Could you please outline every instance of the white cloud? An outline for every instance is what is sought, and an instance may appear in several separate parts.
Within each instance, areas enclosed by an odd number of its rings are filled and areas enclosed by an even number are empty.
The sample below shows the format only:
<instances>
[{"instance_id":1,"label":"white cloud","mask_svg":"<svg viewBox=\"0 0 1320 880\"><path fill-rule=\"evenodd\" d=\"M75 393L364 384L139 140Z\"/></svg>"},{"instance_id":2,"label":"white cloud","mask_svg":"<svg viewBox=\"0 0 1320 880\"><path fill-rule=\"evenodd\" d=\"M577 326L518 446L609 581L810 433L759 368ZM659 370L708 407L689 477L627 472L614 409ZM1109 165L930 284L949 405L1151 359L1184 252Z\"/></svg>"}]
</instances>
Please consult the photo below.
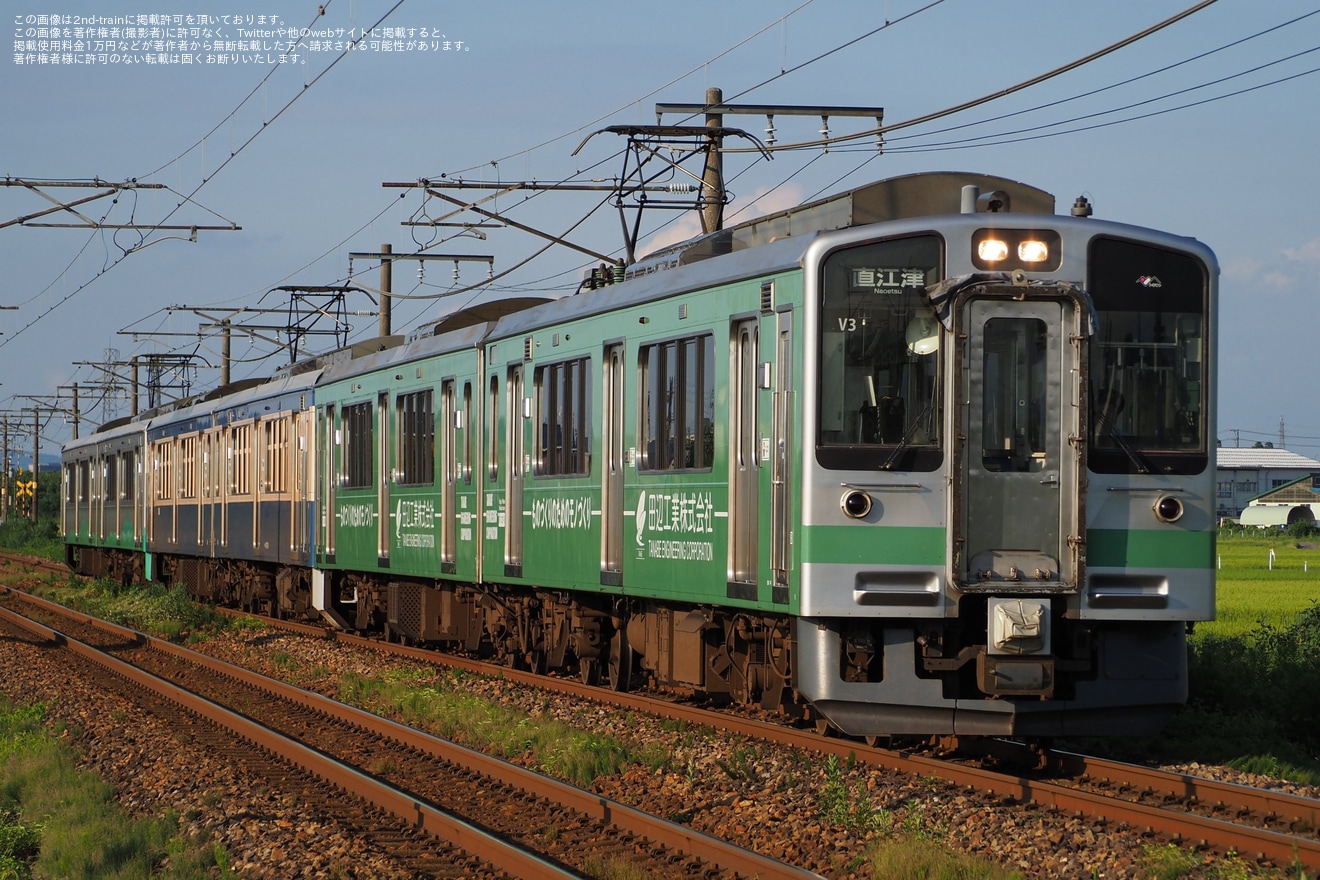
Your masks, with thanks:
<instances>
[{"instance_id":1,"label":"white cloud","mask_svg":"<svg viewBox=\"0 0 1320 880\"><path fill-rule=\"evenodd\" d=\"M1290 261L1309 265L1320 264L1320 238L1316 238L1302 244L1298 249L1284 249L1283 254Z\"/></svg>"}]
</instances>

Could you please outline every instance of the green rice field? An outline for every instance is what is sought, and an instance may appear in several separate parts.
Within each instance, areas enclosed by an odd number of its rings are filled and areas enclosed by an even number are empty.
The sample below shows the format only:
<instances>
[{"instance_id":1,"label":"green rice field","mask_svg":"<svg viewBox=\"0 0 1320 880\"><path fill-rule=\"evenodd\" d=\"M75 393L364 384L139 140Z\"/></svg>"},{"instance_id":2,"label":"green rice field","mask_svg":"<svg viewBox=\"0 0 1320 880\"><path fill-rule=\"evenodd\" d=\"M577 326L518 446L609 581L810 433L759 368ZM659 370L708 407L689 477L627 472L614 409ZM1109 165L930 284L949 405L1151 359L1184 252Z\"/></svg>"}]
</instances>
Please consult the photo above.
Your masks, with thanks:
<instances>
[{"instance_id":1,"label":"green rice field","mask_svg":"<svg viewBox=\"0 0 1320 880\"><path fill-rule=\"evenodd\" d=\"M1288 628L1298 622L1300 613L1320 601L1320 537L1297 539L1287 535L1265 536L1236 534L1221 532L1218 538L1217 553L1218 563L1216 597L1217 612L1216 621L1196 624L1196 636L1211 635L1228 638L1247 634L1263 623L1271 627ZM1275 555L1271 571L1269 556L1272 547Z\"/></svg>"}]
</instances>

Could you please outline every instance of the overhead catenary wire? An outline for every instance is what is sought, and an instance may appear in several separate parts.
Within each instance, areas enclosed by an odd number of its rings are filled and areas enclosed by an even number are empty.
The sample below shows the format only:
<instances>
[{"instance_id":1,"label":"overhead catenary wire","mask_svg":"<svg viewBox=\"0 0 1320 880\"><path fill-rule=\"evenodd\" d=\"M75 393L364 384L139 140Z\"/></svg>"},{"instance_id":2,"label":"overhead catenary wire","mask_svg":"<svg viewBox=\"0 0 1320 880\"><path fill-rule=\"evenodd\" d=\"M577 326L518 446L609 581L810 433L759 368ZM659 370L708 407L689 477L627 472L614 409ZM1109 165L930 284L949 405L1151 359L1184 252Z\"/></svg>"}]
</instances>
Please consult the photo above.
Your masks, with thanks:
<instances>
[{"instance_id":1,"label":"overhead catenary wire","mask_svg":"<svg viewBox=\"0 0 1320 880\"><path fill-rule=\"evenodd\" d=\"M777 144L767 149L775 152L811 148L827 147L860 139L886 135L892 132L956 114L1007 96L1042 83L1117 51L1176 23L1218 1L1214 0L1200 0L1200 2L1141 31L1061 66L1018 83L944 109L896 123L874 127L859 132L787 144ZM724 153L756 152L750 148L725 148ZM761 83L735 95L727 100L734 100L765 84ZM823 54L794 68L799 69L824 57L829 53ZM764 82L774 81L777 76ZM844 45L851 45L855 40Z\"/></svg>"},{"instance_id":2,"label":"overhead catenary wire","mask_svg":"<svg viewBox=\"0 0 1320 880\"><path fill-rule=\"evenodd\" d=\"M264 123L224 159L219 166L206 176L172 209L145 234L149 235L170 220L174 215L249 146L345 57L351 52L353 47L365 39L365 31L363 36L351 41L336 57L276 112L272 118ZM0 340L0 349L6 345L119 265L132 254L140 251L141 246L126 251L110 265L105 267L90 279L45 310L13 334ZM377 27L407 1L397 0L370 28Z\"/></svg>"}]
</instances>

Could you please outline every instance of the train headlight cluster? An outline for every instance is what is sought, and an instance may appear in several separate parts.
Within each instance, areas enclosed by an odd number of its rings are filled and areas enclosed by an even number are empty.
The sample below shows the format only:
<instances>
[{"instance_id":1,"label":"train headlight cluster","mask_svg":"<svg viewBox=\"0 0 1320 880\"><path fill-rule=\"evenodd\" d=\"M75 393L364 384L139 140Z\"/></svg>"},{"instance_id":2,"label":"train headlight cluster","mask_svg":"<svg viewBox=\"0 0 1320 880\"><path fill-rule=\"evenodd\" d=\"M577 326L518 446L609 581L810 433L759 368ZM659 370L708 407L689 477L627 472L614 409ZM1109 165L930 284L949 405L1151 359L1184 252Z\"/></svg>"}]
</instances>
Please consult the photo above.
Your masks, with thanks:
<instances>
[{"instance_id":1,"label":"train headlight cluster","mask_svg":"<svg viewBox=\"0 0 1320 880\"><path fill-rule=\"evenodd\" d=\"M841 497L841 507L845 515L850 518L861 519L868 515L872 508L872 500L869 493L855 489L850 489Z\"/></svg>"},{"instance_id":2,"label":"train headlight cluster","mask_svg":"<svg viewBox=\"0 0 1320 880\"><path fill-rule=\"evenodd\" d=\"M1153 509L1156 518L1160 521L1166 523L1174 523L1184 515L1184 506L1181 500L1171 495L1162 495L1154 502Z\"/></svg>"},{"instance_id":3,"label":"train headlight cluster","mask_svg":"<svg viewBox=\"0 0 1320 880\"><path fill-rule=\"evenodd\" d=\"M981 229L975 233L972 240L973 249L972 260L977 268L985 270L1004 270L1021 269L1035 271L1047 271L1057 269L1061 261L1061 242L1059 233L1047 230L1002 230Z\"/></svg>"}]
</instances>

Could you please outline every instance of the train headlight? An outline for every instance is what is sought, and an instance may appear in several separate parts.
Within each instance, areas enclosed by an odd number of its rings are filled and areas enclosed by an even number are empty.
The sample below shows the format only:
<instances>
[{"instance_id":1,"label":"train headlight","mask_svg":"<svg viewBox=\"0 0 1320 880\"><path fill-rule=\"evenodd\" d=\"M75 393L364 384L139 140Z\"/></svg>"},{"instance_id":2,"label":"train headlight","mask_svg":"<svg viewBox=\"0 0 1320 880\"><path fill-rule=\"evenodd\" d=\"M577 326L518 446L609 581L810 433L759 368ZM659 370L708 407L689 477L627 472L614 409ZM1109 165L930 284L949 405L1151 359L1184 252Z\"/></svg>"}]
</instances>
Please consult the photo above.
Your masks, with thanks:
<instances>
[{"instance_id":1,"label":"train headlight","mask_svg":"<svg viewBox=\"0 0 1320 880\"><path fill-rule=\"evenodd\" d=\"M1049 247L1046 242L1034 239L1029 239L1019 242L1017 250L1019 259L1024 263L1033 264L1045 262L1049 257Z\"/></svg>"},{"instance_id":2,"label":"train headlight","mask_svg":"<svg viewBox=\"0 0 1320 880\"><path fill-rule=\"evenodd\" d=\"M1001 239L991 238L984 238L977 242L977 255L980 260L986 263L994 263L999 262L1007 258L1009 251L1007 242Z\"/></svg>"},{"instance_id":3,"label":"train headlight","mask_svg":"<svg viewBox=\"0 0 1320 880\"><path fill-rule=\"evenodd\" d=\"M861 519L868 515L872 509L872 499L867 492L851 489L841 497L841 507L845 515L854 519Z\"/></svg>"},{"instance_id":4,"label":"train headlight","mask_svg":"<svg viewBox=\"0 0 1320 880\"><path fill-rule=\"evenodd\" d=\"M982 228L974 232L971 241L971 256L974 267L982 270L1009 271L1016 269L1035 272L1055 271L1061 266L1062 240L1059 232L1049 229Z\"/></svg>"},{"instance_id":5,"label":"train headlight","mask_svg":"<svg viewBox=\"0 0 1320 880\"><path fill-rule=\"evenodd\" d=\"M1180 519L1184 513L1184 505L1176 496L1164 495L1157 498L1153 506L1154 513L1159 522L1172 523Z\"/></svg>"}]
</instances>

